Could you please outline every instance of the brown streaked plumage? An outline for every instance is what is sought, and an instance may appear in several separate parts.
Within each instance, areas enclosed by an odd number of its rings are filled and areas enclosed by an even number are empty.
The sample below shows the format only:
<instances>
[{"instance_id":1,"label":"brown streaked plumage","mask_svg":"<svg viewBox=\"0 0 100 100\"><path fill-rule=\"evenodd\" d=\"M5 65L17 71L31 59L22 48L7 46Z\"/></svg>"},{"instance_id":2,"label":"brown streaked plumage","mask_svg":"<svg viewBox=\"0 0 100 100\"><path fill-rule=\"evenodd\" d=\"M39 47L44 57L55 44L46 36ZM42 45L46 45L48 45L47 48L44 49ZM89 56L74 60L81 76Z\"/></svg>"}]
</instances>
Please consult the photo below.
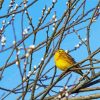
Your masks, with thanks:
<instances>
[{"instance_id":1,"label":"brown streaked plumage","mask_svg":"<svg viewBox=\"0 0 100 100\"><path fill-rule=\"evenodd\" d=\"M55 64L60 70L65 71L66 70L72 66L76 63L74 59L75 58L73 58L67 53L62 49L60 49L56 51L54 57ZM82 76L83 76L83 72L80 70L76 70L78 71L74 71L76 72ZM81 68L80 67L80 66L78 65L73 68ZM85 78L90 79L88 77ZM72 68L71 68L71 69L72 69Z\"/></svg>"}]
</instances>

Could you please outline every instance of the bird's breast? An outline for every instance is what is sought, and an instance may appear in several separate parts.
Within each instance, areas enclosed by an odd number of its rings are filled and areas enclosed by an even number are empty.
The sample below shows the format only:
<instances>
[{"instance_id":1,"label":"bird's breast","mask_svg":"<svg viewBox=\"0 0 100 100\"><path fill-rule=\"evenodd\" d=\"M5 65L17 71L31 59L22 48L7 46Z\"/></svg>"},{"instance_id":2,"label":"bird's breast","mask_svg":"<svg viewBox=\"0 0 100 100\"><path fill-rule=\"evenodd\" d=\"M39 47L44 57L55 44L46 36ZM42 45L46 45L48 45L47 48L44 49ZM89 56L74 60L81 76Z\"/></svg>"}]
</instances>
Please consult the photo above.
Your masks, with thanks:
<instances>
[{"instance_id":1,"label":"bird's breast","mask_svg":"<svg viewBox=\"0 0 100 100\"><path fill-rule=\"evenodd\" d=\"M59 59L55 60L55 63L58 68L63 71L64 71L71 66L71 64L67 62L63 59Z\"/></svg>"}]
</instances>

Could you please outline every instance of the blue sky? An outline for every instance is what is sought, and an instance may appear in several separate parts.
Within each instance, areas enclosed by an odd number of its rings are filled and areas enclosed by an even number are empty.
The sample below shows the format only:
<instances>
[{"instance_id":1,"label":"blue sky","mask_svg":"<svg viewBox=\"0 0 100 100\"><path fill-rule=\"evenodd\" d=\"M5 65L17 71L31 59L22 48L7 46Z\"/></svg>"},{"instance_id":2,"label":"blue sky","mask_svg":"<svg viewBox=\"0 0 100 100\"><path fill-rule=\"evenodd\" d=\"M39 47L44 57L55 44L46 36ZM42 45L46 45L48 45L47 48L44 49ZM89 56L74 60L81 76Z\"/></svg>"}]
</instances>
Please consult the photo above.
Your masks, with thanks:
<instances>
[{"instance_id":1,"label":"blue sky","mask_svg":"<svg viewBox=\"0 0 100 100\"><path fill-rule=\"evenodd\" d=\"M3 76L5 77L1 80L0 85L0 86L6 88L11 89L17 86L21 81L20 81L21 79L19 73L19 71L17 65L13 64L15 65L13 65L5 70ZM41 17L42 11L42 10L46 4L47 8L51 6L52 2L52 0L46 1L48 0L38 0L38 2L33 6L28 9L28 11L33 20L32 21L35 28L36 28L38 23L38 19ZM91 26L90 35L90 44L91 50L92 52L98 48L99 46L100 48L100 27L99 29L100 22L100 18L98 18L98 20L92 24L94 25ZM57 19L59 19L62 15L64 12L66 8L66 0L58 0L58 2L53 9L50 14L45 21L42 26L49 22L52 17L54 13L54 11L56 11ZM62 48L65 50L72 50L80 41L74 33L73 34L69 34L64 40L61 45L61 49ZM75 59L77 62L82 60L86 58L88 55L86 47L83 45L78 49L70 53ZM13 32L12 25L9 25L5 30L3 35L6 37L6 43L5 48L6 48L13 45L14 37ZM22 34L21 25L21 14L17 14L16 16L15 14L15 19L14 23L17 40L18 41L22 39L22 37L21 32ZM44 48L39 51L35 53L34 52L33 61L33 66L36 65L37 67L40 62L44 52L45 52L45 48ZM40 43L46 39L46 29L43 30L38 32L35 45L37 46ZM0 55L0 66L2 66L4 65L12 50L8 50L5 52L1 52ZM3 5L2 9L0 11L0 16L2 16L6 14L9 7L10 0L6 0ZM90 9L95 6L98 2L98 0L87 0L86 11L89 9ZM34 36L32 35L30 38L25 41L26 47L29 47L31 44L32 46L32 41ZM28 27L29 26L30 28L27 17L24 13L24 23L23 27L24 29ZM79 31L80 36L84 39L86 38L86 30L83 30ZM46 67L44 72L49 68L47 67L52 67L54 64L54 62L52 58L51 60L47 66ZM16 99L17 95L12 94L5 99L6 100ZM11 18L12 17L7 18L1 18L0 21L0 29L2 26L2 21L5 20L6 20L7 23ZM14 51L13 55L9 61L10 62L16 59L16 54ZM80 24L80 26L75 26L75 29L78 29L86 25L84 24ZM49 35L50 37L53 31L51 25L50 28ZM73 78L76 79L78 75L74 73L72 74L74 74ZM60 74L61 72L58 68L57 70L57 74ZM5 92L1 90L0 90L0 96ZM75 80L71 80L69 84L73 83L74 81ZM20 4L20 2L16 0L16 4ZM100 59L100 54L96 56L98 57L96 58ZM24 55L23 54L23 51L22 50L20 56ZM64 82L61 82L57 84L64 84ZM29 33L32 32L32 29L30 29ZM27 95L26 100L30 99L28 97ZM23 60L22 62L22 70L23 68ZM31 1L31 0L29 2L30 5ZM23 7L19 9L19 10L23 8ZM0 44L0 48L1 50L1 46ZM78 6L77 4L76 8ZM88 15L91 16L91 15L92 14ZM52 73L51 71L50 75ZM80 14L81 10L79 13ZM68 78L67 76L66 79ZM75 17L77 17L76 15ZM22 46L21 44L20 46ZM39 92L38 90L37 92Z\"/></svg>"}]
</instances>

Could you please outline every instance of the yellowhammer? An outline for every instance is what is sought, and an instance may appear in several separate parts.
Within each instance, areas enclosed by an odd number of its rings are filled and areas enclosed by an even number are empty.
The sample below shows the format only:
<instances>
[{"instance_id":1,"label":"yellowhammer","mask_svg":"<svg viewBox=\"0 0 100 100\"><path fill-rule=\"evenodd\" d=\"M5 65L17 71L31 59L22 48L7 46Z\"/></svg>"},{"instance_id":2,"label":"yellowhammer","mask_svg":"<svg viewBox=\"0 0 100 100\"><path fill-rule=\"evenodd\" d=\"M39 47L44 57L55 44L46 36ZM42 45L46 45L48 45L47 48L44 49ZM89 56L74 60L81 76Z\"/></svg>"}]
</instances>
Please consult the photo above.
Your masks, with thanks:
<instances>
[{"instance_id":1,"label":"yellowhammer","mask_svg":"<svg viewBox=\"0 0 100 100\"><path fill-rule=\"evenodd\" d=\"M56 51L54 55L54 58L55 64L60 70L65 71L66 70L76 63L74 59L67 53L62 49L60 49ZM80 70L76 70L78 71L74 71L83 76L83 72ZM79 68L80 68L78 64L77 66L74 67ZM87 77L86 75L86 79L90 79Z\"/></svg>"}]
</instances>

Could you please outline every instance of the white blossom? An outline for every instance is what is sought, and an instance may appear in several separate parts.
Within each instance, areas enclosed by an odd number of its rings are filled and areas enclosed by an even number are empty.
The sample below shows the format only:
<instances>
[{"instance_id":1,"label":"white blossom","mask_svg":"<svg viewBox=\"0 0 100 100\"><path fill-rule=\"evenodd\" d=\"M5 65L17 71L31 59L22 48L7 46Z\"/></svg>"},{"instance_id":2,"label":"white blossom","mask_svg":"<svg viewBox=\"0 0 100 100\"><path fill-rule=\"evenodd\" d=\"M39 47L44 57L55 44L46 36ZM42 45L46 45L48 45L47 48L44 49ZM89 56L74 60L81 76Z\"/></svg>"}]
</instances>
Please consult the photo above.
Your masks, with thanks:
<instances>
[{"instance_id":1,"label":"white blossom","mask_svg":"<svg viewBox=\"0 0 100 100\"><path fill-rule=\"evenodd\" d=\"M61 99L61 95L59 93L58 98Z\"/></svg>"},{"instance_id":2,"label":"white blossom","mask_svg":"<svg viewBox=\"0 0 100 100\"><path fill-rule=\"evenodd\" d=\"M29 25L27 29L30 30L30 26Z\"/></svg>"},{"instance_id":3,"label":"white blossom","mask_svg":"<svg viewBox=\"0 0 100 100\"><path fill-rule=\"evenodd\" d=\"M19 61L16 61L16 65L19 65Z\"/></svg>"},{"instance_id":4,"label":"white blossom","mask_svg":"<svg viewBox=\"0 0 100 100\"><path fill-rule=\"evenodd\" d=\"M15 14L12 14L12 17L15 17Z\"/></svg>"},{"instance_id":5,"label":"white blossom","mask_svg":"<svg viewBox=\"0 0 100 100\"><path fill-rule=\"evenodd\" d=\"M20 50L18 50L17 53L18 56L20 54Z\"/></svg>"},{"instance_id":6,"label":"white blossom","mask_svg":"<svg viewBox=\"0 0 100 100\"><path fill-rule=\"evenodd\" d=\"M11 12L14 10L11 8L10 11Z\"/></svg>"},{"instance_id":7,"label":"white blossom","mask_svg":"<svg viewBox=\"0 0 100 100\"><path fill-rule=\"evenodd\" d=\"M10 5L9 3L9 7L12 7L11 3Z\"/></svg>"},{"instance_id":8,"label":"white blossom","mask_svg":"<svg viewBox=\"0 0 100 100\"><path fill-rule=\"evenodd\" d=\"M3 26L2 28L0 30L3 30Z\"/></svg>"},{"instance_id":9,"label":"white blossom","mask_svg":"<svg viewBox=\"0 0 100 100\"><path fill-rule=\"evenodd\" d=\"M55 27L53 27L52 29L54 32L55 28Z\"/></svg>"},{"instance_id":10,"label":"white blossom","mask_svg":"<svg viewBox=\"0 0 100 100\"><path fill-rule=\"evenodd\" d=\"M27 77L29 77L32 73L32 71L29 71Z\"/></svg>"},{"instance_id":11,"label":"white blossom","mask_svg":"<svg viewBox=\"0 0 100 100\"><path fill-rule=\"evenodd\" d=\"M2 36L1 41L3 43L7 42L6 41L6 37Z\"/></svg>"},{"instance_id":12,"label":"white blossom","mask_svg":"<svg viewBox=\"0 0 100 100\"><path fill-rule=\"evenodd\" d=\"M66 2L66 5L68 5L68 2Z\"/></svg>"},{"instance_id":13,"label":"white blossom","mask_svg":"<svg viewBox=\"0 0 100 100\"><path fill-rule=\"evenodd\" d=\"M74 47L79 48L79 44L78 44Z\"/></svg>"},{"instance_id":14,"label":"white blossom","mask_svg":"<svg viewBox=\"0 0 100 100\"><path fill-rule=\"evenodd\" d=\"M57 21L57 18L55 18L55 21Z\"/></svg>"},{"instance_id":15,"label":"white blossom","mask_svg":"<svg viewBox=\"0 0 100 100\"><path fill-rule=\"evenodd\" d=\"M33 50L29 48L28 48L27 52L28 50L28 54L29 53Z\"/></svg>"},{"instance_id":16,"label":"white blossom","mask_svg":"<svg viewBox=\"0 0 100 100\"><path fill-rule=\"evenodd\" d=\"M34 65L34 70L36 70L36 65Z\"/></svg>"},{"instance_id":17,"label":"white blossom","mask_svg":"<svg viewBox=\"0 0 100 100\"><path fill-rule=\"evenodd\" d=\"M25 57L26 56L27 59L30 55L29 53L26 53Z\"/></svg>"},{"instance_id":18,"label":"white blossom","mask_svg":"<svg viewBox=\"0 0 100 100\"><path fill-rule=\"evenodd\" d=\"M87 41L87 38L85 38L84 41Z\"/></svg>"},{"instance_id":19,"label":"white blossom","mask_svg":"<svg viewBox=\"0 0 100 100\"><path fill-rule=\"evenodd\" d=\"M53 3L56 3L58 1L56 0L52 0Z\"/></svg>"},{"instance_id":20,"label":"white blossom","mask_svg":"<svg viewBox=\"0 0 100 100\"><path fill-rule=\"evenodd\" d=\"M68 97L68 92L66 90L65 96Z\"/></svg>"},{"instance_id":21,"label":"white blossom","mask_svg":"<svg viewBox=\"0 0 100 100\"><path fill-rule=\"evenodd\" d=\"M88 69L86 73L90 73L90 69L89 71Z\"/></svg>"},{"instance_id":22,"label":"white blossom","mask_svg":"<svg viewBox=\"0 0 100 100\"><path fill-rule=\"evenodd\" d=\"M7 22L7 24L10 24L10 22Z\"/></svg>"},{"instance_id":23,"label":"white blossom","mask_svg":"<svg viewBox=\"0 0 100 100\"><path fill-rule=\"evenodd\" d=\"M23 46L19 46L21 47L18 47L18 50L23 49Z\"/></svg>"},{"instance_id":24,"label":"white blossom","mask_svg":"<svg viewBox=\"0 0 100 100\"><path fill-rule=\"evenodd\" d=\"M38 87L40 86L36 85L36 89L40 88Z\"/></svg>"},{"instance_id":25,"label":"white blossom","mask_svg":"<svg viewBox=\"0 0 100 100\"><path fill-rule=\"evenodd\" d=\"M23 81L27 78L24 76L23 79Z\"/></svg>"},{"instance_id":26,"label":"white blossom","mask_svg":"<svg viewBox=\"0 0 100 100\"><path fill-rule=\"evenodd\" d=\"M65 87L66 91L68 88L66 85Z\"/></svg>"},{"instance_id":27,"label":"white blossom","mask_svg":"<svg viewBox=\"0 0 100 100\"><path fill-rule=\"evenodd\" d=\"M61 88L60 91L61 92L65 89Z\"/></svg>"},{"instance_id":28,"label":"white blossom","mask_svg":"<svg viewBox=\"0 0 100 100\"><path fill-rule=\"evenodd\" d=\"M13 0L11 0L10 3L11 5L13 2Z\"/></svg>"},{"instance_id":29,"label":"white blossom","mask_svg":"<svg viewBox=\"0 0 100 100\"><path fill-rule=\"evenodd\" d=\"M24 8L28 7L27 6L26 2L24 5Z\"/></svg>"},{"instance_id":30,"label":"white blossom","mask_svg":"<svg viewBox=\"0 0 100 100\"><path fill-rule=\"evenodd\" d=\"M68 53L68 50L65 50L66 53Z\"/></svg>"},{"instance_id":31,"label":"white blossom","mask_svg":"<svg viewBox=\"0 0 100 100\"><path fill-rule=\"evenodd\" d=\"M49 11L45 11L46 15L48 12Z\"/></svg>"},{"instance_id":32,"label":"white blossom","mask_svg":"<svg viewBox=\"0 0 100 100\"><path fill-rule=\"evenodd\" d=\"M24 0L23 4L24 3L27 3L28 1L29 0Z\"/></svg>"},{"instance_id":33,"label":"white blossom","mask_svg":"<svg viewBox=\"0 0 100 100\"><path fill-rule=\"evenodd\" d=\"M81 43L83 42L79 42L79 45L83 44Z\"/></svg>"},{"instance_id":34,"label":"white blossom","mask_svg":"<svg viewBox=\"0 0 100 100\"><path fill-rule=\"evenodd\" d=\"M41 60L42 61L45 59L42 57Z\"/></svg>"},{"instance_id":35,"label":"white blossom","mask_svg":"<svg viewBox=\"0 0 100 100\"><path fill-rule=\"evenodd\" d=\"M53 20L56 19L56 15L54 14L52 17Z\"/></svg>"},{"instance_id":36,"label":"white blossom","mask_svg":"<svg viewBox=\"0 0 100 100\"><path fill-rule=\"evenodd\" d=\"M95 16L92 20L92 22L95 22L96 20Z\"/></svg>"},{"instance_id":37,"label":"white blossom","mask_svg":"<svg viewBox=\"0 0 100 100\"><path fill-rule=\"evenodd\" d=\"M35 48L35 45L29 45L31 46L28 48L33 49Z\"/></svg>"},{"instance_id":38,"label":"white blossom","mask_svg":"<svg viewBox=\"0 0 100 100\"><path fill-rule=\"evenodd\" d=\"M54 28L56 24L57 23L53 23Z\"/></svg>"},{"instance_id":39,"label":"white blossom","mask_svg":"<svg viewBox=\"0 0 100 100\"><path fill-rule=\"evenodd\" d=\"M50 7L48 7L48 13L50 11Z\"/></svg>"},{"instance_id":40,"label":"white blossom","mask_svg":"<svg viewBox=\"0 0 100 100\"><path fill-rule=\"evenodd\" d=\"M72 97L75 97L75 94L72 94Z\"/></svg>"},{"instance_id":41,"label":"white blossom","mask_svg":"<svg viewBox=\"0 0 100 100\"><path fill-rule=\"evenodd\" d=\"M25 9L25 13L27 14L28 13Z\"/></svg>"},{"instance_id":42,"label":"white blossom","mask_svg":"<svg viewBox=\"0 0 100 100\"><path fill-rule=\"evenodd\" d=\"M16 7L18 7L18 4L16 4Z\"/></svg>"},{"instance_id":43,"label":"white blossom","mask_svg":"<svg viewBox=\"0 0 100 100\"><path fill-rule=\"evenodd\" d=\"M16 4L14 9L15 11L18 7L18 4Z\"/></svg>"},{"instance_id":44,"label":"white blossom","mask_svg":"<svg viewBox=\"0 0 100 100\"><path fill-rule=\"evenodd\" d=\"M33 74L37 73L36 72L35 70Z\"/></svg>"},{"instance_id":45,"label":"white blossom","mask_svg":"<svg viewBox=\"0 0 100 100\"><path fill-rule=\"evenodd\" d=\"M5 46L6 43L1 43L2 46Z\"/></svg>"},{"instance_id":46,"label":"white blossom","mask_svg":"<svg viewBox=\"0 0 100 100\"><path fill-rule=\"evenodd\" d=\"M13 41L14 46L16 43L16 41Z\"/></svg>"},{"instance_id":47,"label":"white blossom","mask_svg":"<svg viewBox=\"0 0 100 100\"><path fill-rule=\"evenodd\" d=\"M24 35L28 34L28 29L26 27L23 32L23 36Z\"/></svg>"},{"instance_id":48,"label":"white blossom","mask_svg":"<svg viewBox=\"0 0 100 100\"><path fill-rule=\"evenodd\" d=\"M2 23L4 26L6 22L6 20L3 20Z\"/></svg>"}]
</instances>

